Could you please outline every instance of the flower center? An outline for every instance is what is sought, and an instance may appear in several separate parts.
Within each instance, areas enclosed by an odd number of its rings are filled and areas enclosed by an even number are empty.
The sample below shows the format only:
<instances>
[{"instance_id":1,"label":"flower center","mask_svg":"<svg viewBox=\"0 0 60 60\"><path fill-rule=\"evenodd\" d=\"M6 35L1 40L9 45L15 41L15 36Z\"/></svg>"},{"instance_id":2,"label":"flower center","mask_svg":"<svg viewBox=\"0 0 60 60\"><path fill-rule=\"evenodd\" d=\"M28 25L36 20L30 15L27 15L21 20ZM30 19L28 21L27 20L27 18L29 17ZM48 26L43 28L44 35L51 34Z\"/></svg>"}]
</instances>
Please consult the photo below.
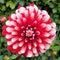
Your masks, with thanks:
<instances>
[{"instance_id":1,"label":"flower center","mask_svg":"<svg viewBox=\"0 0 60 60\"><path fill-rule=\"evenodd\" d=\"M35 37L35 32L33 28L29 25L28 24L28 28L27 26L25 30L25 35L29 40L33 40Z\"/></svg>"},{"instance_id":2,"label":"flower center","mask_svg":"<svg viewBox=\"0 0 60 60\"><path fill-rule=\"evenodd\" d=\"M33 36L34 31L30 29L29 29L27 30L26 31L26 36L29 37Z\"/></svg>"},{"instance_id":3,"label":"flower center","mask_svg":"<svg viewBox=\"0 0 60 60\"><path fill-rule=\"evenodd\" d=\"M29 25L26 27L22 26L21 28L23 31L21 34L21 36L26 36L24 37L30 40L34 40L37 35L40 35L40 32L38 31L36 31L36 27L33 27L32 29L31 25Z\"/></svg>"}]
</instances>

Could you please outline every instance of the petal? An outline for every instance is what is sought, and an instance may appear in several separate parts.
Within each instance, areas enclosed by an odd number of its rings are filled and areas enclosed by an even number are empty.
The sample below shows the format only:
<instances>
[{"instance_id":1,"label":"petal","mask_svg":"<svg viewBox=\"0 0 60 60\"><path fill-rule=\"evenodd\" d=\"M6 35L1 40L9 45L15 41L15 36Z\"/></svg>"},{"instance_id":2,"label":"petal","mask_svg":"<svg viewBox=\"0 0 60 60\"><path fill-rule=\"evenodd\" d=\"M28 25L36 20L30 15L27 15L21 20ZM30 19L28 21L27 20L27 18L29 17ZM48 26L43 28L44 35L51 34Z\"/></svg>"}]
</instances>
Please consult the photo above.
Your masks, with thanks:
<instances>
[{"instance_id":1,"label":"petal","mask_svg":"<svg viewBox=\"0 0 60 60\"><path fill-rule=\"evenodd\" d=\"M42 23L41 26L43 28L47 27L46 26L46 23Z\"/></svg>"},{"instance_id":2,"label":"petal","mask_svg":"<svg viewBox=\"0 0 60 60\"><path fill-rule=\"evenodd\" d=\"M45 49L49 49L50 48L50 44L45 44Z\"/></svg>"},{"instance_id":3,"label":"petal","mask_svg":"<svg viewBox=\"0 0 60 60\"><path fill-rule=\"evenodd\" d=\"M34 12L34 8L31 6L29 6L29 13L33 13Z\"/></svg>"},{"instance_id":4,"label":"petal","mask_svg":"<svg viewBox=\"0 0 60 60\"><path fill-rule=\"evenodd\" d=\"M37 46L37 42L34 41L33 44L36 48Z\"/></svg>"},{"instance_id":5,"label":"petal","mask_svg":"<svg viewBox=\"0 0 60 60\"><path fill-rule=\"evenodd\" d=\"M44 49L45 48L44 44L39 44L40 49Z\"/></svg>"},{"instance_id":6,"label":"petal","mask_svg":"<svg viewBox=\"0 0 60 60\"><path fill-rule=\"evenodd\" d=\"M56 24L53 22L52 21L51 26L54 28L56 28Z\"/></svg>"},{"instance_id":7,"label":"petal","mask_svg":"<svg viewBox=\"0 0 60 60\"><path fill-rule=\"evenodd\" d=\"M30 15L32 21L33 19L34 21L34 13L31 13L31 17Z\"/></svg>"},{"instance_id":8,"label":"petal","mask_svg":"<svg viewBox=\"0 0 60 60\"><path fill-rule=\"evenodd\" d=\"M11 21L6 21L6 25L9 26L11 26Z\"/></svg>"},{"instance_id":9,"label":"petal","mask_svg":"<svg viewBox=\"0 0 60 60\"><path fill-rule=\"evenodd\" d=\"M8 32L12 32L13 30L13 28L11 27L7 27L6 30Z\"/></svg>"},{"instance_id":10,"label":"petal","mask_svg":"<svg viewBox=\"0 0 60 60\"><path fill-rule=\"evenodd\" d=\"M43 36L45 37L49 37L51 35L48 33L44 33Z\"/></svg>"},{"instance_id":11,"label":"petal","mask_svg":"<svg viewBox=\"0 0 60 60\"><path fill-rule=\"evenodd\" d=\"M46 15L42 18L43 22L47 22L50 18L50 16L48 15Z\"/></svg>"},{"instance_id":12,"label":"petal","mask_svg":"<svg viewBox=\"0 0 60 60\"><path fill-rule=\"evenodd\" d=\"M4 37L6 37L6 39L8 39L12 38L12 35L8 34Z\"/></svg>"},{"instance_id":13,"label":"petal","mask_svg":"<svg viewBox=\"0 0 60 60\"><path fill-rule=\"evenodd\" d=\"M20 7L19 9L19 13L24 13L25 9L24 7Z\"/></svg>"},{"instance_id":14,"label":"petal","mask_svg":"<svg viewBox=\"0 0 60 60\"><path fill-rule=\"evenodd\" d=\"M42 49L40 49L40 53L43 53L47 50Z\"/></svg>"},{"instance_id":15,"label":"petal","mask_svg":"<svg viewBox=\"0 0 60 60\"><path fill-rule=\"evenodd\" d=\"M7 45L9 46L13 44L12 43L11 41L7 41Z\"/></svg>"},{"instance_id":16,"label":"petal","mask_svg":"<svg viewBox=\"0 0 60 60\"><path fill-rule=\"evenodd\" d=\"M29 51L28 49L27 57L33 57L33 55L32 51Z\"/></svg>"},{"instance_id":17,"label":"petal","mask_svg":"<svg viewBox=\"0 0 60 60\"><path fill-rule=\"evenodd\" d=\"M51 31L49 32L51 35L55 35L56 33L56 29L51 29Z\"/></svg>"},{"instance_id":18,"label":"petal","mask_svg":"<svg viewBox=\"0 0 60 60\"><path fill-rule=\"evenodd\" d=\"M28 10L25 10L24 13L25 17L28 17Z\"/></svg>"},{"instance_id":19,"label":"petal","mask_svg":"<svg viewBox=\"0 0 60 60\"><path fill-rule=\"evenodd\" d=\"M45 29L47 30L45 31L50 31L52 29L51 26L52 25L47 24Z\"/></svg>"},{"instance_id":20,"label":"petal","mask_svg":"<svg viewBox=\"0 0 60 60\"><path fill-rule=\"evenodd\" d=\"M10 34L14 35L18 35L20 33L16 31L12 31L12 33Z\"/></svg>"},{"instance_id":21,"label":"petal","mask_svg":"<svg viewBox=\"0 0 60 60\"><path fill-rule=\"evenodd\" d=\"M39 15L37 19L39 21L41 21L42 17L42 15Z\"/></svg>"},{"instance_id":22,"label":"petal","mask_svg":"<svg viewBox=\"0 0 60 60\"><path fill-rule=\"evenodd\" d=\"M12 38L11 41L12 43L16 42L18 38L14 37L16 38Z\"/></svg>"},{"instance_id":23,"label":"petal","mask_svg":"<svg viewBox=\"0 0 60 60\"><path fill-rule=\"evenodd\" d=\"M42 41L39 37L39 39L37 39L38 43L42 43Z\"/></svg>"},{"instance_id":24,"label":"petal","mask_svg":"<svg viewBox=\"0 0 60 60\"><path fill-rule=\"evenodd\" d=\"M32 47L31 43L28 43L28 49L32 49Z\"/></svg>"},{"instance_id":25,"label":"petal","mask_svg":"<svg viewBox=\"0 0 60 60\"><path fill-rule=\"evenodd\" d=\"M44 10L42 10L42 15L44 15L48 14L48 12Z\"/></svg>"},{"instance_id":26,"label":"petal","mask_svg":"<svg viewBox=\"0 0 60 60\"><path fill-rule=\"evenodd\" d=\"M15 14L11 14L11 17L14 21L16 19L16 15Z\"/></svg>"},{"instance_id":27,"label":"petal","mask_svg":"<svg viewBox=\"0 0 60 60\"><path fill-rule=\"evenodd\" d=\"M22 41L19 43L19 47L22 47L24 43L24 41Z\"/></svg>"},{"instance_id":28,"label":"petal","mask_svg":"<svg viewBox=\"0 0 60 60\"><path fill-rule=\"evenodd\" d=\"M44 39L44 41L46 41L48 43L52 43L52 40L48 38Z\"/></svg>"},{"instance_id":29,"label":"petal","mask_svg":"<svg viewBox=\"0 0 60 60\"><path fill-rule=\"evenodd\" d=\"M14 26L18 25L17 24L15 21L11 21L11 25Z\"/></svg>"},{"instance_id":30,"label":"petal","mask_svg":"<svg viewBox=\"0 0 60 60\"><path fill-rule=\"evenodd\" d=\"M25 53L26 51L26 46L23 46L20 51L21 53Z\"/></svg>"},{"instance_id":31,"label":"petal","mask_svg":"<svg viewBox=\"0 0 60 60\"><path fill-rule=\"evenodd\" d=\"M14 44L12 48L15 49L19 48L18 47L18 44L16 44L18 43Z\"/></svg>"},{"instance_id":32,"label":"petal","mask_svg":"<svg viewBox=\"0 0 60 60\"><path fill-rule=\"evenodd\" d=\"M33 47L32 49L34 54L37 54L38 53L36 47Z\"/></svg>"},{"instance_id":33,"label":"petal","mask_svg":"<svg viewBox=\"0 0 60 60\"><path fill-rule=\"evenodd\" d=\"M34 8L36 12L38 11L38 7L35 5L34 4Z\"/></svg>"}]
</instances>

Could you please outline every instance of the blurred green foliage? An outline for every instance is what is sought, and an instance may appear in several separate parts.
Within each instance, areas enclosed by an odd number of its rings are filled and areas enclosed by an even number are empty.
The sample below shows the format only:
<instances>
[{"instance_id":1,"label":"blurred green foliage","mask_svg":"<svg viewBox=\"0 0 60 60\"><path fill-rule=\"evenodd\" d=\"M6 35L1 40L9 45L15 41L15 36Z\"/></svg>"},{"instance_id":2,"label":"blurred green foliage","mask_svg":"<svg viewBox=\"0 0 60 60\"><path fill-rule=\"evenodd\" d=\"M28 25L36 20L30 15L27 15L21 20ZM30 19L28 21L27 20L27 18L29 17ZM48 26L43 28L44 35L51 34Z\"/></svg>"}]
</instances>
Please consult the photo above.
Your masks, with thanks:
<instances>
[{"instance_id":1,"label":"blurred green foliage","mask_svg":"<svg viewBox=\"0 0 60 60\"><path fill-rule=\"evenodd\" d=\"M56 26L57 31L57 33L60 25L60 0L0 0L0 16L6 16L7 17L17 9L18 5L25 6L30 5L28 4L35 3L39 8L40 9L47 10L50 15L52 20L56 23L57 27ZM59 31L58 37L55 42L53 42L50 49L43 54L39 55L41 56L31 58L19 57L18 56L11 53L12 52L7 51L6 47L6 43L5 39L1 34L1 29L2 25L0 22L0 60L60 60L60 34L59 36L60 32Z\"/></svg>"}]
</instances>

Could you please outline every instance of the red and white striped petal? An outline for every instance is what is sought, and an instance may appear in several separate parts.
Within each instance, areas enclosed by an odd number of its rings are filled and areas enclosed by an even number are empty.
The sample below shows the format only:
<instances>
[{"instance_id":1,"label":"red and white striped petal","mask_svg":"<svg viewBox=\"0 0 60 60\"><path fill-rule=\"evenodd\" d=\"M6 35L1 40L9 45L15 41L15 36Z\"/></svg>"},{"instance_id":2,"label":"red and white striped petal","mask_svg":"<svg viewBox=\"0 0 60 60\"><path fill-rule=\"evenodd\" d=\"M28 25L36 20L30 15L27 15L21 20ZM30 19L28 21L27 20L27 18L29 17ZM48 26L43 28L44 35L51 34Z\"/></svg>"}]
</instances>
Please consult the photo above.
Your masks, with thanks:
<instances>
[{"instance_id":1,"label":"red and white striped petal","mask_svg":"<svg viewBox=\"0 0 60 60\"><path fill-rule=\"evenodd\" d=\"M11 39L12 37L12 35L8 34L4 37L7 39Z\"/></svg>"},{"instance_id":2,"label":"red and white striped petal","mask_svg":"<svg viewBox=\"0 0 60 60\"><path fill-rule=\"evenodd\" d=\"M19 50L18 54L24 54L26 51L26 46L22 46L24 47L21 47L20 52Z\"/></svg>"},{"instance_id":3,"label":"red and white striped petal","mask_svg":"<svg viewBox=\"0 0 60 60\"><path fill-rule=\"evenodd\" d=\"M9 26L11 26L11 21L6 21L6 25Z\"/></svg>"},{"instance_id":4,"label":"red and white striped petal","mask_svg":"<svg viewBox=\"0 0 60 60\"><path fill-rule=\"evenodd\" d=\"M50 18L51 17L47 14L42 18L43 22L47 22Z\"/></svg>"},{"instance_id":5,"label":"red and white striped petal","mask_svg":"<svg viewBox=\"0 0 60 60\"><path fill-rule=\"evenodd\" d=\"M35 54L39 53L37 52L37 48L35 47L32 48L34 54Z\"/></svg>"},{"instance_id":6,"label":"red and white striped petal","mask_svg":"<svg viewBox=\"0 0 60 60\"><path fill-rule=\"evenodd\" d=\"M19 43L19 47L22 47L24 43L24 41L22 41Z\"/></svg>"},{"instance_id":7,"label":"red and white striped petal","mask_svg":"<svg viewBox=\"0 0 60 60\"><path fill-rule=\"evenodd\" d=\"M25 10L24 13L25 17L28 17L28 10Z\"/></svg>"},{"instance_id":8,"label":"red and white striped petal","mask_svg":"<svg viewBox=\"0 0 60 60\"><path fill-rule=\"evenodd\" d=\"M51 26L54 28L56 28L56 24L53 22L52 21Z\"/></svg>"},{"instance_id":9,"label":"red and white striped petal","mask_svg":"<svg viewBox=\"0 0 60 60\"><path fill-rule=\"evenodd\" d=\"M45 49L49 49L50 48L50 44L45 44Z\"/></svg>"},{"instance_id":10,"label":"red and white striped petal","mask_svg":"<svg viewBox=\"0 0 60 60\"><path fill-rule=\"evenodd\" d=\"M14 21L16 19L16 15L15 14L11 14L11 17Z\"/></svg>"},{"instance_id":11,"label":"red and white striped petal","mask_svg":"<svg viewBox=\"0 0 60 60\"><path fill-rule=\"evenodd\" d=\"M42 50L43 49L45 48L44 44L39 44L39 46Z\"/></svg>"},{"instance_id":12,"label":"red and white striped petal","mask_svg":"<svg viewBox=\"0 0 60 60\"><path fill-rule=\"evenodd\" d=\"M33 57L33 52L29 50L28 51L26 56L29 57Z\"/></svg>"},{"instance_id":13,"label":"red and white striped petal","mask_svg":"<svg viewBox=\"0 0 60 60\"><path fill-rule=\"evenodd\" d=\"M42 41L40 38L38 39L37 40L38 43L42 43Z\"/></svg>"},{"instance_id":14,"label":"red and white striped petal","mask_svg":"<svg viewBox=\"0 0 60 60\"><path fill-rule=\"evenodd\" d=\"M43 40L46 41L48 43L52 43L52 40L47 38Z\"/></svg>"},{"instance_id":15,"label":"red and white striped petal","mask_svg":"<svg viewBox=\"0 0 60 60\"><path fill-rule=\"evenodd\" d=\"M25 9L24 7L20 7L19 9L19 13L24 13Z\"/></svg>"},{"instance_id":16,"label":"red and white striped petal","mask_svg":"<svg viewBox=\"0 0 60 60\"><path fill-rule=\"evenodd\" d=\"M9 46L12 45L12 41L7 41L7 45Z\"/></svg>"},{"instance_id":17,"label":"red and white striped petal","mask_svg":"<svg viewBox=\"0 0 60 60\"><path fill-rule=\"evenodd\" d=\"M48 33L44 33L43 36L45 37L49 37L51 35Z\"/></svg>"},{"instance_id":18,"label":"red and white striped petal","mask_svg":"<svg viewBox=\"0 0 60 60\"><path fill-rule=\"evenodd\" d=\"M12 32L14 29L10 27L7 27L6 30L8 32Z\"/></svg>"},{"instance_id":19,"label":"red and white striped petal","mask_svg":"<svg viewBox=\"0 0 60 60\"><path fill-rule=\"evenodd\" d=\"M30 15L32 21L33 19L34 21L34 13L31 13L31 17Z\"/></svg>"},{"instance_id":20,"label":"red and white striped petal","mask_svg":"<svg viewBox=\"0 0 60 60\"><path fill-rule=\"evenodd\" d=\"M32 49L32 44L30 43L28 43L28 49Z\"/></svg>"},{"instance_id":21,"label":"red and white striped petal","mask_svg":"<svg viewBox=\"0 0 60 60\"><path fill-rule=\"evenodd\" d=\"M18 44L17 43L12 46L13 49L17 49L18 48Z\"/></svg>"},{"instance_id":22,"label":"red and white striped petal","mask_svg":"<svg viewBox=\"0 0 60 60\"><path fill-rule=\"evenodd\" d=\"M56 31L56 29L51 29L51 31L49 32L51 35L55 35Z\"/></svg>"},{"instance_id":23,"label":"red and white striped petal","mask_svg":"<svg viewBox=\"0 0 60 60\"><path fill-rule=\"evenodd\" d=\"M45 29L47 30L45 31L50 31L52 29L51 25L47 24Z\"/></svg>"},{"instance_id":24,"label":"red and white striped petal","mask_svg":"<svg viewBox=\"0 0 60 60\"><path fill-rule=\"evenodd\" d=\"M16 26L17 25L15 21L11 21L11 25L14 26Z\"/></svg>"},{"instance_id":25,"label":"red and white striped petal","mask_svg":"<svg viewBox=\"0 0 60 60\"><path fill-rule=\"evenodd\" d=\"M48 12L44 10L42 10L42 15L44 15L48 14Z\"/></svg>"},{"instance_id":26,"label":"red and white striped petal","mask_svg":"<svg viewBox=\"0 0 60 60\"><path fill-rule=\"evenodd\" d=\"M29 13L33 13L34 12L34 8L31 6L29 6Z\"/></svg>"},{"instance_id":27,"label":"red and white striped petal","mask_svg":"<svg viewBox=\"0 0 60 60\"><path fill-rule=\"evenodd\" d=\"M11 41L12 43L16 42L18 38L14 37L16 38L12 38Z\"/></svg>"}]
</instances>

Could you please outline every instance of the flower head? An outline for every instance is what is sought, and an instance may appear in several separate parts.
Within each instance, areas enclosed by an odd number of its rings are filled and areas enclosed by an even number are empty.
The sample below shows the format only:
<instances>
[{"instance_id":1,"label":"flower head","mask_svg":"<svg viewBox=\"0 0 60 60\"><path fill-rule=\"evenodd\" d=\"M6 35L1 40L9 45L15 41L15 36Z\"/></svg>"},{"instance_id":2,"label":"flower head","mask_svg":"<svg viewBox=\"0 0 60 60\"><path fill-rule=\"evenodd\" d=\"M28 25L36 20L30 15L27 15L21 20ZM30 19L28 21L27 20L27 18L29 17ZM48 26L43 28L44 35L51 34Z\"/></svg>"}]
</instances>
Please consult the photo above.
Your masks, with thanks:
<instances>
[{"instance_id":1,"label":"flower head","mask_svg":"<svg viewBox=\"0 0 60 60\"><path fill-rule=\"evenodd\" d=\"M0 23L5 22L6 21L6 17L4 16L0 16Z\"/></svg>"},{"instance_id":2,"label":"flower head","mask_svg":"<svg viewBox=\"0 0 60 60\"><path fill-rule=\"evenodd\" d=\"M11 14L8 18L8 22L7 20L5 27L4 25L2 29L3 30L2 34L6 37L7 45L8 50L14 53L16 53L20 56L30 57L37 56L42 53L43 53L47 50L48 50L51 44L54 39L56 31L56 24L55 23L51 21L50 16L49 16L47 11L38 9L38 7L34 4L30 4L30 5L25 8L26 7L21 7L19 6L17 10L16 9L15 13Z\"/></svg>"}]
</instances>

